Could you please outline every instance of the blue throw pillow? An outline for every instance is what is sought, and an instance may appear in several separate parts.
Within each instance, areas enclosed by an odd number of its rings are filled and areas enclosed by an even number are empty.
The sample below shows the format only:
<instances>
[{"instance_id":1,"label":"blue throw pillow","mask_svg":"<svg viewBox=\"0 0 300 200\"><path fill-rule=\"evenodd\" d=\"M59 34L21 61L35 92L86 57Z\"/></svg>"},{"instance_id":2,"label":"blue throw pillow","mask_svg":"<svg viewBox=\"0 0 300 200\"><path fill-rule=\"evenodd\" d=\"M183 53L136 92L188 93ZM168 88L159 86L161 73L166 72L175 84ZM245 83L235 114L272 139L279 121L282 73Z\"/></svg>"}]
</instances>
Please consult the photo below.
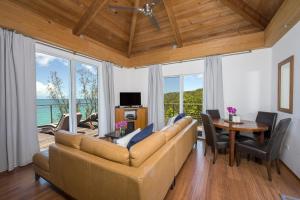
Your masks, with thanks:
<instances>
[{"instance_id":1,"label":"blue throw pillow","mask_svg":"<svg viewBox=\"0 0 300 200\"><path fill-rule=\"evenodd\" d=\"M183 118L184 116L185 118L185 113L181 113L178 115L177 116L174 121L174 123L179 120Z\"/></svg>"},{"instance_id":2,"label":"blue throw pillow","mask_svg":"<svg viewBox=\"0 0 300 200\"><path fill-rule=\"evenodd\" d=\"M149 125L148 126L138 133L132 138L131 139L128 144L127 147L129 150L130 148L130 147L141 141L152 134L153 132L153 123Z\"/></svg>"}]
</instances>

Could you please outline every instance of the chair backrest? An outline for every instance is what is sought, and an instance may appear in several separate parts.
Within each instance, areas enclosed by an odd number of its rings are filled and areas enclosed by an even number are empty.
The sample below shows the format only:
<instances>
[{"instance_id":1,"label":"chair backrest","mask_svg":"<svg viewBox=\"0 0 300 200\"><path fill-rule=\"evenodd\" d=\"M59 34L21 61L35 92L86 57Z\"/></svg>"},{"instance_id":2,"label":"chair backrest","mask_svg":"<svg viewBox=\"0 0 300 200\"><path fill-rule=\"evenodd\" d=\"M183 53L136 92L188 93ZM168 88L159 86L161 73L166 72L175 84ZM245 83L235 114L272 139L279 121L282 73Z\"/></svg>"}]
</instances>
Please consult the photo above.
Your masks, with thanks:
<instances>
[{"instance_id":1,"label":"chair backrest","mask_svg":"<svg viewBox=\"0 0 300 200\"><path fill-rule=\"evenodd\" d=\"M63 114L58 124L56 129L59 130L63 130L70 131L69 118L69 114ZM77 125L78 125L82 117L82 114L80 113L76 113L76 115Z\"/></svg>"},{"instance_id":2,"label":"chair backrest","mask_svg":"<svg viewBox=\"0 0 300 200\"><path fill-rule=\"evenodd\" d=\"M217 142L215 126L213 124L211 117L207 114L201 113L201 116L205 133L205 136L207 145L212 146L213 149L213 151L216 146L216 140Z\"/></svg>"},{"instance_id":3,"label":"chair backrest","mask_svg":"<svg viewBox=\"0 0 300 200\"><path fill-rule=\"evenodd\" d=\"M291 121L291 118L287 118L280 121L276 127L276 128L268 143L267 150L268 155L271 160L279 158L279 155L284 138Z\"/></svg>"},{"instance_id":4,"label":"chair backrest","mask_svg":"<svg viewBox=\"0 0 300 200\"><path fill-rule=\"evenodd\" d=\"M220 118L220 113L218 109L214 109L216 110L206 110L206 113L213 119L220 119L221 117Z\"/></svg>"},{"instance_id":5,"label":"chair backrest","mask_svg":"<svg viewBox=\"0 0 300 200\"><path fill-rule=\"evenodd\" d=\"M277 115L277 113L267 112L259 111L256 118L256 122L265 124L270 128L266 131L265 132L265 138L270 138L274 130L276 124L277 118L278 113Z\"/></svg>"}]
</instances>

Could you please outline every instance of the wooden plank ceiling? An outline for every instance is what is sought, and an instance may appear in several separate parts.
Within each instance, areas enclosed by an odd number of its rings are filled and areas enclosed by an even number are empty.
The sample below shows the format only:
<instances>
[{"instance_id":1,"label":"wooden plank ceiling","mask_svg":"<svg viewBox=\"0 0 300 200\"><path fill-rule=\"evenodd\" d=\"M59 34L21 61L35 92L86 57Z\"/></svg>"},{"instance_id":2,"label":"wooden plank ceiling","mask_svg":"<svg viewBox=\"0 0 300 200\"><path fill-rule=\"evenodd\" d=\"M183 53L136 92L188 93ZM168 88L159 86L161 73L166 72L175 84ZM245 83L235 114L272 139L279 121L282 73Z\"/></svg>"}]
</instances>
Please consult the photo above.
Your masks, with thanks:
<instances>
[{"instance_id":1,"label":"wooden plank ceiling","mask_svg":"<svg viewBox=\"0 0 300 200\"><path fill-rule=\"evenodd\" d=\"M85 37L112 48L121 54L130 57L138 56L147 52L185 47L195 44L199 44L213 40L230 37L259 32L264 30L284 0L179 0L161 0L154 8L154 14L160 25L160 30L157 30L149 21L147 17L140 13L134 13L123 10L112 10L109 5L136 7L141 7L150 0L143 0L37 0L10 0L10 1L47 19L47 20L55 22L73 30L73 34L79 37Z\"/></svg>"}]
</instances>

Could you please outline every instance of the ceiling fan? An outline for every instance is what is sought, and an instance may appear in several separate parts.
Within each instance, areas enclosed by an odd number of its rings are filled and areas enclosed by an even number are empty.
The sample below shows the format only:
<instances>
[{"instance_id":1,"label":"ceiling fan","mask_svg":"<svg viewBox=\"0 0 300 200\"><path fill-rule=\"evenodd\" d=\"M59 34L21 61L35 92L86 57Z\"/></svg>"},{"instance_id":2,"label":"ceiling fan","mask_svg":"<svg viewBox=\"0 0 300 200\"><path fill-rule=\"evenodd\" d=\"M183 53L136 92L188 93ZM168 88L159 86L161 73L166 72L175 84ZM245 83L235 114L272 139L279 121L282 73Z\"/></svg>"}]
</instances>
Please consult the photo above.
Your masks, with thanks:
<instances>
[{"instance_id":1,"label":"ceiling fan","mask_svg":"<svg viewBox=\"0 0 300 200\"><path fill-rule=\"evenodd\" d=\"M125 11L134 12L140 13L147 17L152 25L158 30L160 30L160 26L158 21L154 15L153 9L156 5L160 3L160 0L152 0L148 3L146 3L142 6L144 7L137 8L133 7L120 6L110 5L109 8L113 11L121 10Z\"/></svg>"}]
</instances>

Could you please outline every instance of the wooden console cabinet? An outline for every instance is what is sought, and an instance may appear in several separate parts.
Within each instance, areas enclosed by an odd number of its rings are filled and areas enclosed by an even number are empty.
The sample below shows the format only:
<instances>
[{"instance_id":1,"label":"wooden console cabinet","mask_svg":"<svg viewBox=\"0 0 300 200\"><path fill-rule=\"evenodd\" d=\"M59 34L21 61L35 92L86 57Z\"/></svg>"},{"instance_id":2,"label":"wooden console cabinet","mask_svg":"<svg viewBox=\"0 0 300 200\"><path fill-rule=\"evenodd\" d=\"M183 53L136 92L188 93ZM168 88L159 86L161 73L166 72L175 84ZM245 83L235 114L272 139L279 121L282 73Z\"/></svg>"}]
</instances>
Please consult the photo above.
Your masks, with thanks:
<instances>
[{"instance_id":1,"label":"wooden console cabinet","mask_svg":"<svg viewBox=\"0 0 300 200\"><path fill-rule=\"evenodd\" d=\"M145 128L148 124L148 111L146 107L140 107L136 108L130 107L118 107L120 108L115 108L115 122L125 121L134 123L134 129L136 129L141 128L141 129ZM126 114L127 112L131 112L135 114L135 116L136 116L134 120L126 119Z\"/></svg>"}]
</instances>

